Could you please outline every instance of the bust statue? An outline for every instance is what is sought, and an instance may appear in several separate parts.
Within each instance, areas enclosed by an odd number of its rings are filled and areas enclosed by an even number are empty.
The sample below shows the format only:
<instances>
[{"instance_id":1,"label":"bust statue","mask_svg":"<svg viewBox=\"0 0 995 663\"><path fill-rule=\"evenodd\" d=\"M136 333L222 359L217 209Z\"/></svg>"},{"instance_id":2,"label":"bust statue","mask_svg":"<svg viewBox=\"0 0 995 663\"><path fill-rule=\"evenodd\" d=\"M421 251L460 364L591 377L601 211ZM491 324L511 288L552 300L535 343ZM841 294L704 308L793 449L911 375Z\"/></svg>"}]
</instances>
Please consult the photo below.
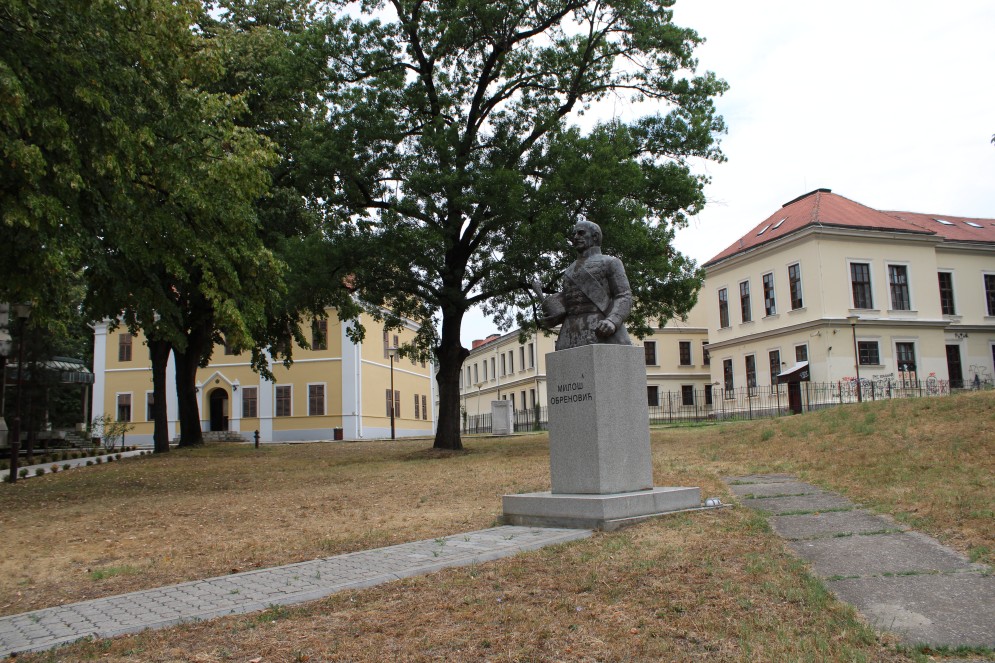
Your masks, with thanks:
<instances>
[{"instance_id":1,"label":"bust statue","mask_svg":"<svg viewBox=\"0 0 995 663\"><path fill-rule=\"evenodd\" d=\"M581 220L574 227L569 241L579 255L563 274L562 291L544 298L538 281L532 284L542 301L544 317L539 321L541 326L549 329L561 324L555 347L556 351L597 343L633 345L623 323L631 311L632 299L631 291L623 265L619 259L601 254L602 231L596 223Z\"/></svg>"}]
</instances>

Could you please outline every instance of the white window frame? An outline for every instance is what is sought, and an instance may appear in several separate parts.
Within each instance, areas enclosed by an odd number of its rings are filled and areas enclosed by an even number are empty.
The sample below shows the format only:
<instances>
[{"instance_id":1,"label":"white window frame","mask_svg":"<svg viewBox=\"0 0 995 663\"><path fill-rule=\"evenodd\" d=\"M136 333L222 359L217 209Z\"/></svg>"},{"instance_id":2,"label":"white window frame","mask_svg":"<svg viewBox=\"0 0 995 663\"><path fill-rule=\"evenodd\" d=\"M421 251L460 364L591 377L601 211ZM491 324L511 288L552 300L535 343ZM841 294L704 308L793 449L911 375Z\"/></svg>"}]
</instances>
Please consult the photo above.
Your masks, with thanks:
<instances>
[{"instance_id":1,"label":"white window frame","mask_svg":"<svg viewBox=\"0 0 995 663\"><path fill-rule=\"evenodd\" d=\"M800 261L794 261L785 267L788 279L788 290L789 312L794 311L801 311L806 309L805 303L804 288L803 282L804 278L801 270ZM791 283L791 268L797 266L799 278L798 282L799 288L799 297L802 305L796 308L794 305Z\"/></svg>"},{"instance_id":2,"label":"white window frame","mask_svg":"<svg viewBox=\"0 0 995 663\"><path fill-rule=\"evenodd\" d=\"M874 260L866 258L848 258L846 261L846 278L848 289L848 297L851 311L879 312L880 308L877 304L879 300L876 291L876 279L874 275ZM871 308L858 308L854 298L853 287L852 264L866 264L868 268L869 285L871 301ZM890 303L890 293L888 293L888 298Z\"/></svg>"},{"instance_id":3,"label":"white window frame","mask_svg":"<svg viewBox=\"0 0 995 663\"><path fill-rule=\"evenodd\" d=\"M274 418L294 417L294 391L292 383L286 385L274 385L273 394L273 408ZM290 412L285 415L278 414L278 401L279 403L278 391L283 388L290 389L289 394Z\"/></svg>"},{"instance_id":4,"label":"white window frame","mask_svg":"<svg viewBox=\"0 0 995 663\"><path fill-rule=\"evenodd\" d=\"M328 390L326 382L309 382L307 385L308 405L307 403L308 416L327 416L328 412L327 402L328 400ZM311 386L322 386L322 414L317 414L311 412Z\"/></svg>"},{"instance_id":5,"label":"white window frame","mask_svg":"<svg viewBox=\"0 0 995 663\"><path fill-rule=\"evenodd\" d=\"M951 283L951 293L953 301L954 313L943 313L942 306L942 296L940 300L940 309L941 315L951 318L960 318L961 307L958 298L958 292L956 270L949 268L938 268L937 271L938 276L940 273L949 274ZM937 285L939 289L939 275ZM983 286L983 277L982 284Z\"/></svg>"},{"instance_id":6,"label":"white window frame","mask_svg":"<svg viewBox=\"0 0 995 663\"><path fill-rule=\"evenodd\" d=\"M916 299L913 287L912 269L910 261L900 261L890 260L885 262L885 276L887 284L889 311L908 314L916 312ZM899 309L895 308L892 295L889 271L892 266L899 267L904 267L906 275L909 305L909 309Z\"/></svg>"},{"instance_id":7,"label":"white window frame","mask_svg":"<svg viewBox=\"0 0 995 663\"><path fill-rule=\"evenodd\" d=\"M114 420L119 422L118 415L120 411L119 396L129 396L129 417L128 422L135 422L135 414L134 409L135 405L133 392L116 392L114 402Z\"/></svg>"}]
</instances>

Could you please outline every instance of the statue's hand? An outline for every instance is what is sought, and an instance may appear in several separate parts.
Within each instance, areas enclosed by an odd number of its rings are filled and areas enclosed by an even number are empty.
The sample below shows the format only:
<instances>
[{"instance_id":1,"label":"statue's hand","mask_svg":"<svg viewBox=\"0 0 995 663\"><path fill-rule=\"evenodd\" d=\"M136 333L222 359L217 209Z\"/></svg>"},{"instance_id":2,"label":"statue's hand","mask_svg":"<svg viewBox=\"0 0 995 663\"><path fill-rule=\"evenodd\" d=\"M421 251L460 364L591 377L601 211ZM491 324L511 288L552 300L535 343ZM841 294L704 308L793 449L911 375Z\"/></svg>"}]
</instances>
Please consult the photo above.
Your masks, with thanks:
<instances>
[{"instance_id":1,"label":"statue's hand","mask_svg":"<svg viewBox=\"0 0 995 663\"><path fill-rule=\"evenodd\" d=\"M601 338L607 338L616 332L616 325L610 320L601 320L595 330L596 335Z\"/></svg>"}]
</instances>

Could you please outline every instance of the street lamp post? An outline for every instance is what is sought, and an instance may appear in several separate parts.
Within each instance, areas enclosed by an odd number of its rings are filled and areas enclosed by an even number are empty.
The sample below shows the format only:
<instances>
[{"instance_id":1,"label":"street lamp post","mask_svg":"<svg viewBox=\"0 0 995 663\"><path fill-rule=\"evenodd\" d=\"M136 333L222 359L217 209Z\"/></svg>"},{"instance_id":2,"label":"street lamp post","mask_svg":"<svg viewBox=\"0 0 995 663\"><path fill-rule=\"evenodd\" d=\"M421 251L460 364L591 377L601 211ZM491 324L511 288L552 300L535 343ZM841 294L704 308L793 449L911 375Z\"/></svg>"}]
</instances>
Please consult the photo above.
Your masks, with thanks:
<instances>
[{"instance_id":1,"label":"street lamp post","mask_svg":"<svg viewBox=\"0 0 995 663\"><path fill-rule=\"evenodd\" d=\"M395 414L396 406L396 402L394 386L394 359L397 353L398 347L388 347L388 354L390 362L390 408L391 430L391 439L396 441L396 419Z\"/></svg>"},{"instance_id":2,"label":"street lamp post","mask_svg":"<svg viewBox=\"0 0 995 663\"><path fill-rule=\"evenodd\" d=\"M16 377L17 393L15 405L15 414L11 427L10 454L11 454L8 479L11 483L16 483L18 472L18 466L20 447L20 431L22 396L22 383L24 359L24 340L26 324L31 312L31 303L24 304L13 304L12 309L19 322L18 355L17 378Z\"/></svg>"},{"instance_id":3,"label":"street lamp post","mask_svg":"<svg viewBox=\"0 0 995 663\"><path fill-rule=\"evenodd\" d=\"M857 402L862 402L861 384L859 372L859 355L855 332L856 323L860 318L854 314L846 318L851 325L853 344L855 359L856 385Z\"/></svg>"}]
</instances>

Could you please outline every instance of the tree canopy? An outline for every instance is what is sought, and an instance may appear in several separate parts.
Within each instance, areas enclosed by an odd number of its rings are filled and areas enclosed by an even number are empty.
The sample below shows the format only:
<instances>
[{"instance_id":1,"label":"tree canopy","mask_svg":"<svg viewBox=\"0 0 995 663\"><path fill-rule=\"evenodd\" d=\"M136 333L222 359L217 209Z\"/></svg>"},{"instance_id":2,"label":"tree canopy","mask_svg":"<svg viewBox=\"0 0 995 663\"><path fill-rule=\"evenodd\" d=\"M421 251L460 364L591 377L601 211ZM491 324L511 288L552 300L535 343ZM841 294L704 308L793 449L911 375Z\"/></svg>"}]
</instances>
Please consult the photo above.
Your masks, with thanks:
<instances>
[{"instance_id":1,"label":"tree canopy","mask_svg":"<svg viewBox=\"0 0 995 663\"><path fill-rule=\"evenodd\" d=\"M339 28L326 91L327 120L317 127L311 169L322 176L321 198L347 223L338 225L337 243L353 245L352 254L369 258L356 264L356 283L367 303L420 321L419 348L434 351L438 364L440 407L435 447L460 448L458 386L461 363L469 353L460 343L462 316L477 304L506 327L515 321L515 310L530 310L533 303L527 285L536 276L547 282L566 265L565 235L575 220L589 219L602 225L606 238L606 251L620 257L627 266L637 301L630 327L645 332L651 323L686 313L693 303L702 277L694 264L671 247L674 230L702 207L705 177L693 173L694 160L722 160L716 136L725 129L712 100L727 87L711 73L695 74L693 50L702 41L692 30L673 25L670 0L465 0L460 2L364 1L357 16L350 3L335 3ZM601 123L586 132L576 126L579 116L610 96L651 111L644 118ZM517 323L530 324L529 316L517 316Z\"/></svg>"}]
</instances>

